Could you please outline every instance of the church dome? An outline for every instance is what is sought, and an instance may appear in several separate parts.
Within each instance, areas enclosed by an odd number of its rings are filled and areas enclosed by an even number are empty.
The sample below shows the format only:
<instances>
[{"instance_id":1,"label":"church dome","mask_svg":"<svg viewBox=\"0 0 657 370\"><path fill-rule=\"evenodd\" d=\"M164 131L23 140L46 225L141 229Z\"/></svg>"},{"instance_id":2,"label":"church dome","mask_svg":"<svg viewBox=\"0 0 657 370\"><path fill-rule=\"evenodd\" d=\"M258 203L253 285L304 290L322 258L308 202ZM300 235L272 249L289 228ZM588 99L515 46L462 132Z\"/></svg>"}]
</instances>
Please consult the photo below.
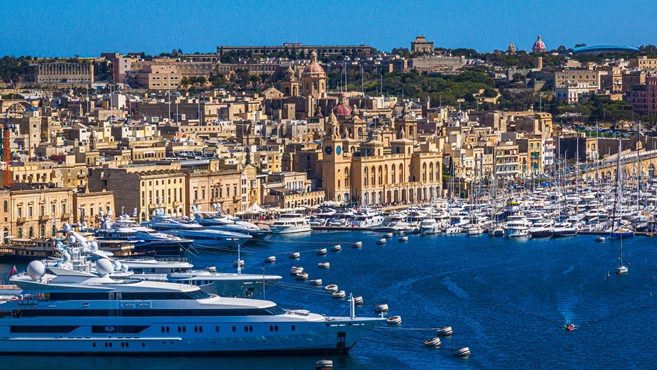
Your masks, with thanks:
<instances>
[{"instance_id":1,"label":"church dome","mask_svg":"<svg viewBox=\"0 0 657 370\"><path fill-rule=\"evenodd\" d=\"M308 75L325 75L325 72L317 60L317 53L313 50L310 55L311 59L311 60L310 64L305 67L303 74L307 76Z\"/></svg>"},{"instance_id":2,"label":"church dome","mask_svg":"<svg viewBox=\"0 0 657 370\"><path fill-rule=\"evenodd\" d=\"M344 102L345 94L340 92L338 105L335 106L332 111L337 117L347 117L351 116L352 111L350 107Z\"/></svg>"},{"instance_id":3,"label":"church dome","mask_svg":"<svg viewBox=\"0 0 657 370\"><path fill-rule=\"evenodd\" d=\"M537 40L534 44L532 48L532 52L535 53L542 53L546 51L546 47L544 43L541 39L541 35L539 34L537 38Z\"/></svg>"}]
</instances>

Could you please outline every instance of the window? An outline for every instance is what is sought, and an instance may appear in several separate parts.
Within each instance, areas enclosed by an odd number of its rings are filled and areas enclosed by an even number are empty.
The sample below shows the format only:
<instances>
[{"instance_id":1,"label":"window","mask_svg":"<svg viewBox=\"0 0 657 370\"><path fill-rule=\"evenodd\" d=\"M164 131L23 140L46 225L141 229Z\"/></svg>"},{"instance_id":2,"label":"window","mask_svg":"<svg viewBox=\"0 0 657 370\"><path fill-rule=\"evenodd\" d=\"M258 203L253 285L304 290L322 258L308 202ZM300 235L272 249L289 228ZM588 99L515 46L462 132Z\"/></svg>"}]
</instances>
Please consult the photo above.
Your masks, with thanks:
<instances>
[{"instance_id":1,"label":"window","mask_svg":"<svg viewBox=\"0 0 657 370\"><path fill-rule=\"evenodd\" d=\"M6 199L3 203L3 209L5 213L8 212L8 202Z\"/></svg>"}]
</instances>

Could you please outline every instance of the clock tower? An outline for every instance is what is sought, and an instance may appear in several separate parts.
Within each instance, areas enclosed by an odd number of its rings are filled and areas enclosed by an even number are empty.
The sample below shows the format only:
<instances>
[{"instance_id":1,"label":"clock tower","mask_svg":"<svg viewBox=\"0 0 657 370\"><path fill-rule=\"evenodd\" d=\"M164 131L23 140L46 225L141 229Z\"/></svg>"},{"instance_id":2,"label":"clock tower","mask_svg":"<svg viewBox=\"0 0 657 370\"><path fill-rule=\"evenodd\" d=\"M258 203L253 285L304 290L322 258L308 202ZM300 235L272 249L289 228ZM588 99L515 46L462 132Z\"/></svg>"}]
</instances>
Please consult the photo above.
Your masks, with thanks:
<instances>
[{"instance_id":1,"label":"clock tower","mask_svg":"<svg viewBox=\"0 0 657 370\"><path fill-rule=\"evenodd\" d=\"M342 139L340 135L340 125L335 114L332 113L325 125L325 135L322 141L322 149L323 153L322 166L322 186L326 193L326 199L347 202L350 200L351 160L351 155L349 152L349 142Z\"/></svg>"}]
</instances>

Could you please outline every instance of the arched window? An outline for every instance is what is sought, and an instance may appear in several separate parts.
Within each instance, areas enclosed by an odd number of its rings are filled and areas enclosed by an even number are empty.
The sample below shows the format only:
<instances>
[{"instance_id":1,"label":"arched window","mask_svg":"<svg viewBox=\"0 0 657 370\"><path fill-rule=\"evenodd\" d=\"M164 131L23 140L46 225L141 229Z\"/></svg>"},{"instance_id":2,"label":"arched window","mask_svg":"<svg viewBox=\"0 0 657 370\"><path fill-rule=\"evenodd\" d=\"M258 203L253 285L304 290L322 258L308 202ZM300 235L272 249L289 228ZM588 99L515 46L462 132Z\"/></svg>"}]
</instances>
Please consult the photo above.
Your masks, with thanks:
<instances>
[{"instance_id":1,"label":"arched window","mask_svg":"<svg viewBox=\"0 0 657 370\"><path fill-rule=\"evenodd\" d=\"M41 237L45 237L45 225L42 224L40 227L40 235Z\"/></svg>"},{"instance_id":2,"label":"arched window","mask_svg":"<svg viewBox=\"0 0 657 370\"><path fill-rule=\"evenodd\" d=\"M24 229L20 228L18 230L18 238L21 239L23 238L23 230Z\"/></svg>"},{"instance_id":3,"label":"arched window","mask_svg":"<svg viewBox=\"0 0 657 370\"><path fill-rule=\"evenodd\" d=\"M34 232L33 227L30 227L29 230L29 238L32 239L34 238Z\"/></svg>"}]
</instances>

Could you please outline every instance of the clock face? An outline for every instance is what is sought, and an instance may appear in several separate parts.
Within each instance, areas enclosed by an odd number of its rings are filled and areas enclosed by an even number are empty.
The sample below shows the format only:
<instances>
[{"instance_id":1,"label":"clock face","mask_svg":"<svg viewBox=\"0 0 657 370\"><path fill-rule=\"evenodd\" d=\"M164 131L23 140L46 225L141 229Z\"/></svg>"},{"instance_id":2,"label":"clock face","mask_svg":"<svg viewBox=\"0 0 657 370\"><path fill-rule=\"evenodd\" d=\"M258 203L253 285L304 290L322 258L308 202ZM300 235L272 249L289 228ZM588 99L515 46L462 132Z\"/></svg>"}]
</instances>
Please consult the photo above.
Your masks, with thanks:
<instances>
[{"instance_id":1,"label":"clock face","mask_svg":"<svg viewBox=\"0 0 657 370\"><path fill-rule=\"evenodd\" d=\"M333 148L330 146L326 146L325 148L325 152L327 155L331 155L333 151Z\"/></svg>"},{"instance_id":2,"label":"clock face","mask_svg":"<svg viewBox=\"0 0 657 370\"><path fill-rule=\"evenodd\" d=\"M342 150L341 146L337 145L339 146L336 146L336 150L335 148L336 155L341 155Z\"/></svg>"}]
</instances>

